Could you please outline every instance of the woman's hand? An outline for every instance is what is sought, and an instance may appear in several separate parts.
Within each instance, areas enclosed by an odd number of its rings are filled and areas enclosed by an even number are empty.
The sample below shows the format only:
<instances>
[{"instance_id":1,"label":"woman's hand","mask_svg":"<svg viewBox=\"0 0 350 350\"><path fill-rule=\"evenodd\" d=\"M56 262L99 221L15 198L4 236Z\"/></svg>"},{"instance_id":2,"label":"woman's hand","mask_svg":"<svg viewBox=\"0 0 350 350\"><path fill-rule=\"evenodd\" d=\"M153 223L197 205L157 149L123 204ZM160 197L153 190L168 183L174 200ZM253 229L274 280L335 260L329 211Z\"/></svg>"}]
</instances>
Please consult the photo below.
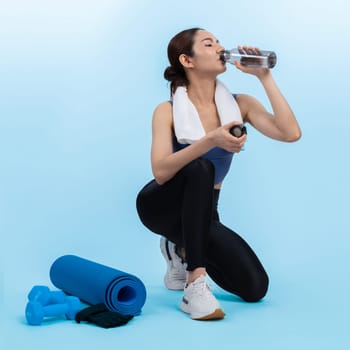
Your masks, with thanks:
<instances>
[{"instance_id":1,"label":"woman's hand","mask_svg":"<svg viewBox=\"0 0 350 350\"><path fill-rule=\"evenodd\" d=\"M259 78L260 79L270 74L270 70L267 68L257 68L251 67L244 65L244 58L242 58L242 62L241 64L238 60L234 62L236 68L240 70L245 73L253 75ZM244 53L245 52L248 54L257 55L261 55L259 48L254 47L250 46L239 46L237 47L240 53Z\"/></svg>"},{"instance_id":2,"label":"woman's hand","mask_svg":"<svg viewBox=\"0 0 350 350\"><path fill-rule=\"evenodd\" d=\"M232 135L229 130L235 125L239 125L242 123L235 121L226 124L208 133L207 136L212 142L214 146L219 147L229 152L235 153L239 153L244 145L246 141L247 136L245 134L238 138Z\"/></svg>"}]
</instances>

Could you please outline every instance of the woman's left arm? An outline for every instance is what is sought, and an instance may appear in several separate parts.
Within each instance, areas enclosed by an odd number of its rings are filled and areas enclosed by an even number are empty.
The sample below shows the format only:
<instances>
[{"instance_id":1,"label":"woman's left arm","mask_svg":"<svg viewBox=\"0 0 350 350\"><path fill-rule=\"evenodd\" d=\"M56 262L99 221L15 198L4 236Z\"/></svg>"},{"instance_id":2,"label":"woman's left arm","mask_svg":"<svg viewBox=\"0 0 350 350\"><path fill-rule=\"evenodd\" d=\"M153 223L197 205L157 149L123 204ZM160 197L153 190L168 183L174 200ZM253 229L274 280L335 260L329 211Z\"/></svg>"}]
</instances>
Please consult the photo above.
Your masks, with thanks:
<instances>
[{"instance_id":1,"label":"woman's left arm","mask_svg":"<svg viewBox=\"0 0 350 350\"><path fill-rule=\"evenodd\" d=\"M273 112L273 115L267 111L261 103L251 96L241 94L237 96L237 101L240 107L244 121L248 122L263 134L274 139L287 142L294 142L301 138L301 131L293 112L288 103L279 89L269 69L263 68L249 68L241 65L240 63L236 62L236 67L246 73L254 75L260 80L270 101Z\"/></svg>"}]
</instances>

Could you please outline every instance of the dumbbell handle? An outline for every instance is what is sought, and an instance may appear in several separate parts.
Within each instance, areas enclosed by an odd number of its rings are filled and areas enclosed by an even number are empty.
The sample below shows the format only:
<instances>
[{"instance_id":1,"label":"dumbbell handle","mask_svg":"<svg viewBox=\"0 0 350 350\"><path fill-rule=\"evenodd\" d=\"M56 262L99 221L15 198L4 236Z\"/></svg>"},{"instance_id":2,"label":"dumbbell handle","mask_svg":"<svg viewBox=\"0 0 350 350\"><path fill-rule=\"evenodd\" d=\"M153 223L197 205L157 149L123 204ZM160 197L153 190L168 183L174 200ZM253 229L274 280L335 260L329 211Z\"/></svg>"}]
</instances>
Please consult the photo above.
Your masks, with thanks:
<instances>
[{"instance_id":1,"label":"dumbbell handle","mask_svg":"<svg viewBox=\"0 0 350 350\"><path fill-rule=\"evenodd\" d=\"M25 312L26 317L27 321L30 325L40 325L44 317L57 316L64 313L67 319L74 319L75 315L81 309L80 302L79 298L74 296L70 296L66 298L66 304L55 304L44 306L39 303L40 302L32 301L28 302Z\"/></svg>"},{"instance_id":2,"label":"dumbbell handle","mask_svg":"<svg viewBox=\"0 0 350 350\"><path fill-rule=\"evenodd\" d=\"M70 308L68 304L52 304L43 307L43 311L44 315L49 317L52 316L56 316L61 314L65 314L66 315L68 319L75 319L69 314Z\"/></svg>"}]
</instances>

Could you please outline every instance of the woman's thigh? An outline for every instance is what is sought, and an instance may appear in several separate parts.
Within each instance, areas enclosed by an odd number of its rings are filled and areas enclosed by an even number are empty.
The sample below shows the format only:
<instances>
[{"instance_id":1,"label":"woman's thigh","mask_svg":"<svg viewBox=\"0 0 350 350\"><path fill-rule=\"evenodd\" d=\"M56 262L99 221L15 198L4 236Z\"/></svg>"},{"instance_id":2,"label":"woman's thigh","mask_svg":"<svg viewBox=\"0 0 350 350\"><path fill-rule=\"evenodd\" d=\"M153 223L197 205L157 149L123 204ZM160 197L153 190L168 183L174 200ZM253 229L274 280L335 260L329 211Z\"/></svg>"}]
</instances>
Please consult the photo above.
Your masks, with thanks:
<instances>
[{"instance_id":1,"label":"woman's thigh","mask_svg":"<svg viewBox=\"0 0 350 350\"><path fill-rule=\"evenodd\" d=\"M202 158L197 158L186 165L171 179L163 185L159 185L153 180L143 187L139 193L137 199L137 210L140 218L144 225L152 231L165 236L175 243L184 247L191 241L196 240L196 237L201 237L203 232L207 237L210 223L210 216L212 209L212 204L214 181L214 169L213 165L209 160Z\"/></svg>"}]
</instances>

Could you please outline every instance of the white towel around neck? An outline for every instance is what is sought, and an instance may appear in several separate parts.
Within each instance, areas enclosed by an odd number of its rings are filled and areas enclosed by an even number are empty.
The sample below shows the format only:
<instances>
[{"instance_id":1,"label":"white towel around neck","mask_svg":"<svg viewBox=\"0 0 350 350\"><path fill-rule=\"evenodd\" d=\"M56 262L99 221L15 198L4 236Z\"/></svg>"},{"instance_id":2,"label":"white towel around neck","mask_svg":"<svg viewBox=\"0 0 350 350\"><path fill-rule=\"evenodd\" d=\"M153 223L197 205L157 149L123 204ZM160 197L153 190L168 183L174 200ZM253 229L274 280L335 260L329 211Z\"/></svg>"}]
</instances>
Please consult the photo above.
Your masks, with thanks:
<instances>
[{"instance_id":1,"label":"white towel around neck","mask_svg":"<svg viewBox=\"0 0 350 350\"><path fill-rule=\"evenodd\" d=\"M180 144L191 144L205 136L205 132L197 111L195 107L188 97L187 91L186 87L179 86L176 90L172 97L173 103L173 115L175 135ZM242 123L242 118L239 107L236 101L229 90L218 80L216 80L215 101L221 124L222 125L235 121Z\"/></svg>"}]
</instances>

